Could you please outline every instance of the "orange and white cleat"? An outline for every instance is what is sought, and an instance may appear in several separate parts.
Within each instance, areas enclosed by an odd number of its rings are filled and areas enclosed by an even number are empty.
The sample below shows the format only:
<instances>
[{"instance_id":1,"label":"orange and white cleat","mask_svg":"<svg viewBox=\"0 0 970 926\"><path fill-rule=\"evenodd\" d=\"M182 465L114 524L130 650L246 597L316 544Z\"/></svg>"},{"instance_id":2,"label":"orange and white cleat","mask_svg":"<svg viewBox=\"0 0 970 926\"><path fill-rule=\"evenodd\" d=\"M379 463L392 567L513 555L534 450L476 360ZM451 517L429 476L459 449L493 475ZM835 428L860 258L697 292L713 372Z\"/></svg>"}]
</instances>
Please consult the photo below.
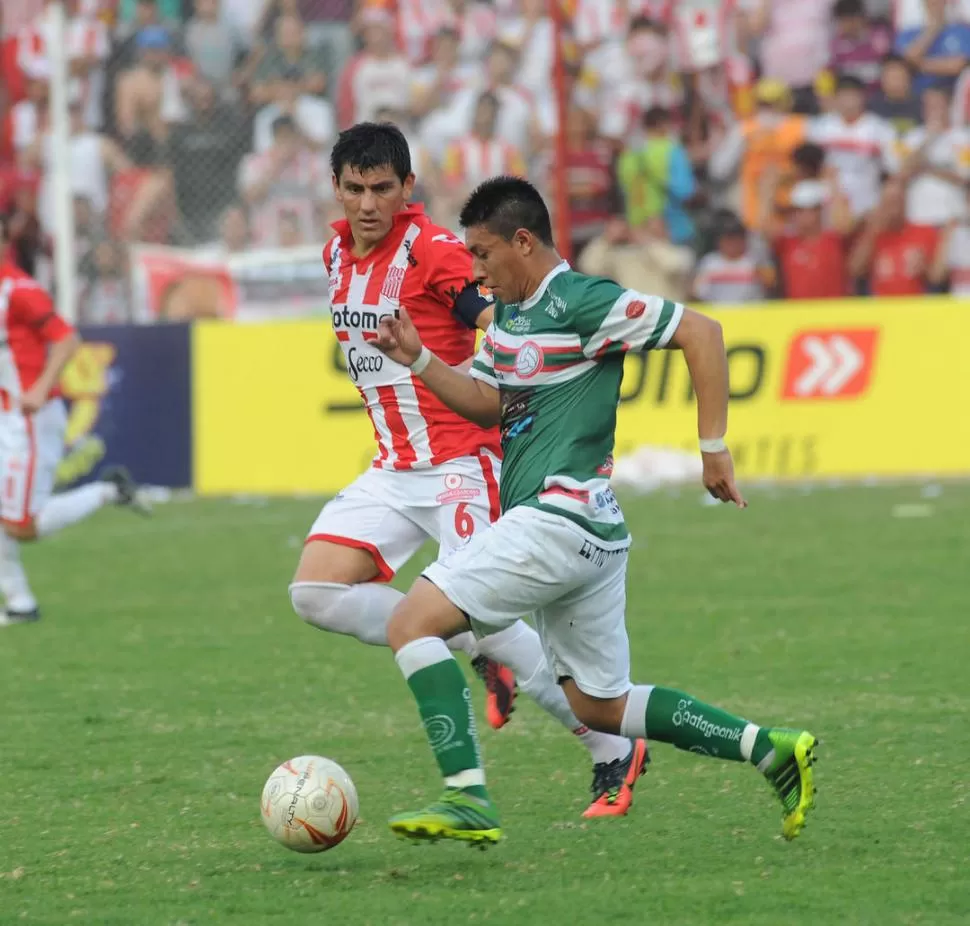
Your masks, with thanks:
<instances>
[{"instance_id":1,"label":"orange and white cleat","mask_svg":"<svg viewBox=\"0 0 970 926\"><path fill-rule=\"evenodd\" d=\"M472 667L484 683L487 691L486 706L486 717L489 724L493 729L501 729L509 720L514 708L514 704L517 694L517 685L514 675L510 669L482 655L472 660Z\"/></svg>"},{"instance_id":2,"label":"orange and white cleat","mask_svg":"<svg viewBox=\"0 0 970 926\"><path fill-rule=\"evenodd\" d=\"M633 789L638 778L645 772L650 761L647 743L645 739L638 739L633 742L632 750L626 758L594 765L592 791L595 798L583 814L584 818L627 815L633 801Z\"/></svg>"}]
</instances>

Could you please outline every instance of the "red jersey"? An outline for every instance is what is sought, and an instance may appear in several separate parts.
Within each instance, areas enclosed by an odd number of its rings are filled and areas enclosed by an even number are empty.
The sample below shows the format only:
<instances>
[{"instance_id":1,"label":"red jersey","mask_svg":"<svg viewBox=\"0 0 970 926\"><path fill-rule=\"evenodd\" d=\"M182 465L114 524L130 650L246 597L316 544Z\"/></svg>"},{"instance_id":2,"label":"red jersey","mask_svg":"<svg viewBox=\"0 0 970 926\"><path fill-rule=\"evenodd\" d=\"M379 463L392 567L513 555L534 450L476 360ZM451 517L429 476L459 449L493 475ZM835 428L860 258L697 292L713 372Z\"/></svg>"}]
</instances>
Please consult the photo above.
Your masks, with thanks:
<instances>
[{"instance_id":1,"label":"red jersey","mask_svg":"<svg viewBox=\"0 0 970 926\"><path fill-rule=\"evenodd\" d=\"M49 344L60 341L73 334L73 328L55 312L51 298L43 288L27 274L12 264L0 264L0 396L5 406L36 383L45 366Z\"/></svg>"},{"instance_id":2,"label":"red jersey","mask_svg":"<svg viewBox=\"0 0 970 926\"><path fill-rule=\"evenodd\" d=\"M499 429L481 429L447 408L409 369L391 360L372 345L380 319L392 315L401 306L406 308L424 342L443 362L456 366L472 357L475 351L475 317L491 303L491 297L472 282L472 258L462 242L445 229L432 223L420 206L409 206L395 217L393 227L381 244L365 258L355 258L349 222L334 223L336 235L324 248L324 263L328 272L333 329L345 355L349 376L359 390L372 423L379 448L374 467L410 471L477 454L483 448L500 455Z\"/></svg>"},{"instance_id":3,"label":"red jersey","mask_svg":"<svg viewBox=\"0 0 970 926\"><path fill-rule=\"evenodd\" d=\"M776 245L784 287L785 299L804 300L844 297L847 293L844 243L842 237L834 231L824 231L812 240L785 236Z\"/></svg>"},{"instance_id":4,"label":"red jersey","mask_svg":"<svg viewBox=\"0 0 970 926\"><path fill-rule=\"evenodd\" d=\"M878 236L875 245L871 277L871 293L876 296L920 295L926 292L926 272L933 260L938 240L937 230L929 226L920 226L907 223L901 229L884 232Z\"/></svg>"}]
</instances>

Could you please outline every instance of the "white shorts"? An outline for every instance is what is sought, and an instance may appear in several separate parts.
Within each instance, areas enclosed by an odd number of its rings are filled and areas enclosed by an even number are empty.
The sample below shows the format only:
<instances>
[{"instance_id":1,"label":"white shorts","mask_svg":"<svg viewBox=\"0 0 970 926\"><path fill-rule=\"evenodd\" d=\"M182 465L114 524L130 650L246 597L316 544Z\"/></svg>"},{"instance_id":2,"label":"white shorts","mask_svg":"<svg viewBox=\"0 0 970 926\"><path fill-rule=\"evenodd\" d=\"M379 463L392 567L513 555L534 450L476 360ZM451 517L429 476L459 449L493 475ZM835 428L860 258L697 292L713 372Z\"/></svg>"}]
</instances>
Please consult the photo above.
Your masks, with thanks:
<instances>
[{"instance_id":1,"label":"white shorts","mask_svg":"<svg viewBox=\"0 0 970 926\"><path fill-rule=\"evenodd\" d=\"M627 549L607 550L566 518L522 506L511 510L485 531L473 537L468 544L428 567L423 574L468 616L477 635L493 634L517 621L522 614L534 612L536 628L542 640L548 661L557 678L570 677L584 693L597 698L617 698L631 689L629 643L625 625Z\"/></svg>"},{"instance_id":2,"label":"white shorts","mask_svg":"<svg viewBox=\"0 0 970 926\"><path fill-rule=\"evenodd\" d=\"M463 546L486 529L499 515L498 479L500 474L500 460L483 449L478 455L463 457L425 470L397 471L372 468L364 473L327 503L311 528L307 542L326 541L371 552L379 571L378 581L389 581L429 538L438 543L440 556Z\"/></svg>"},{"instance_id":3,"label":"white shorts","mask_svg":"<svg viewBox=\"0 0 970 926\"><path fill-rule=\"evenodd\" d=\"M56 479L56 472L63 455L67 415L63 400L53 399L35 414L26 416L18 410L0 411L0 514L0 520L24 526L37 515L52 495Z\"/></svg>"}]
</instances>

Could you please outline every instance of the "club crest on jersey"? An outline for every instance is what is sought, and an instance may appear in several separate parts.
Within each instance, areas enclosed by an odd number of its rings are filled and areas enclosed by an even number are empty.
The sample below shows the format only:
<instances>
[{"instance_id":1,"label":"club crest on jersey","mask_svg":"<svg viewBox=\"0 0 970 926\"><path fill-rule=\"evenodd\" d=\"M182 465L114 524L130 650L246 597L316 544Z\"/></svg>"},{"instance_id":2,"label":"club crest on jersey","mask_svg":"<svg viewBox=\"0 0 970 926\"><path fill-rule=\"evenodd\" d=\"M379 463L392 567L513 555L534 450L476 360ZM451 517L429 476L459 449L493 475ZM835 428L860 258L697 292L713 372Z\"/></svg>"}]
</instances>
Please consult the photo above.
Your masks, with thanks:
<instances>
[{"instance_id":1,"label":"club crest on jersey","mask_svg":"<svg viewBox=\"0 0 970 926\"><path fill-rule=\"evenodd\" d=\"M477 293L482 300L487 303L494 303L494 296L490 289L482 284L477 284Z\"/></svg>"},{"instance_id":2,"label":"club crest on jersey","mask_svg":"<svg viewBox=\"0 0 970 926\"><path fill-rule=\"evenodd\" d=\"M399 299L406 272L406 268L401 267L390 266L387 271L386 276L381 289L381 297L391 301L398 301Z\"/></svg>"},{"instance_id":3,"label":"club crest on jersey","mask_svg":"<svg viewBox=\"0 0 970 926\"><path fill-rule=\"evenodd\" d=\"M444 485L445 491L436 496L436 501L440 504L445 504L453 502L468 501L477 498L481 493L480 489L465 488L463 484L463 477L455 472L444 475Z\"/></svg>"},{"instance_id":4,"label":"club crest on jersey","mask_svg":"<svg viewBox=\"0 0 970 926\"><path fill-rule=\"evenodd\" d=\"M536 374L543 367L543 351L539 344L533 341L528 341L517 351L515 363L515 372L521 379L529 378Z\"/></svg>"}]
</instances>

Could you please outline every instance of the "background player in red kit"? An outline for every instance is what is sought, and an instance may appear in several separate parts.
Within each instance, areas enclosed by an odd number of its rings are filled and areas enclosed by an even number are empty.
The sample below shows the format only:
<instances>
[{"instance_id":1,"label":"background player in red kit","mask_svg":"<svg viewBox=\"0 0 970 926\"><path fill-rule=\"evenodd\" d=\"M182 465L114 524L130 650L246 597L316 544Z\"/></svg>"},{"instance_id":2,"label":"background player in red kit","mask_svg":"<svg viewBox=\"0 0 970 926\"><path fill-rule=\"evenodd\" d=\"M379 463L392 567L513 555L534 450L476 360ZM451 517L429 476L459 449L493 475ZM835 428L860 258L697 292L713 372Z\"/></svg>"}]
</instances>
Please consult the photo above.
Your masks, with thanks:
<instances>
[{"instance_id":1,"label":"background player in red kit","mask_svg":"<svg viewBox=\"0 0 970 926\"><path fill-rule=\"evenodd\" d=\"M497 429L481 430L449 410L409 370L386 357L373 344L380 320L405 306L426 343L452 366L470 362L475 350L476 328L486 329L492 318L492 296L473 282L471 257L463 243L408 202L415 182L406 139L394 125L362 123L342 133L332 152L333 186L346 215L324 250L335 334L343 349L348 373L360 392L373 426L379 449L371 468L326 504L310 531L289 593L294 608L303 619L321 629L352 635L370 645L387 645L386 625L403 594L385 584L429 537L438 542L441 556L462 545L499 516L498 486L500 442ZM496 728L506 722L515 688L506 666L522 689L577 736L590 751L594 762L593 799L586 816L622 815L630 808L633 785L647 762L646 743L591 731L577 721L547 664L537 633L523 620L500 633L478 639L470 631L448 642L469 655L490 689L489 720ZM441 747L447 744L448 731L443 729Z\"/></svg>"},{"instance_id":2,"label":"background player in red kit","mask_svg":"<svg viewBox=\"0 0 970 926\"><path fill-rule=\"evenodd\" d=\"M56 387L62 370L77 349L79 339L73 328L56 313L49 295L26 273L7 259L6 224L0 219L0 517L2 521L0 575L0 588L7 604L2 623L10 624L38 619L39 611L20 559L19 543L39 539L85 518L106 504L117 503L144 509L137 491L126 471L115 469L102 480L53 497L56 470L63 452L66 412Z\"/></svg>"}]
</instances>

